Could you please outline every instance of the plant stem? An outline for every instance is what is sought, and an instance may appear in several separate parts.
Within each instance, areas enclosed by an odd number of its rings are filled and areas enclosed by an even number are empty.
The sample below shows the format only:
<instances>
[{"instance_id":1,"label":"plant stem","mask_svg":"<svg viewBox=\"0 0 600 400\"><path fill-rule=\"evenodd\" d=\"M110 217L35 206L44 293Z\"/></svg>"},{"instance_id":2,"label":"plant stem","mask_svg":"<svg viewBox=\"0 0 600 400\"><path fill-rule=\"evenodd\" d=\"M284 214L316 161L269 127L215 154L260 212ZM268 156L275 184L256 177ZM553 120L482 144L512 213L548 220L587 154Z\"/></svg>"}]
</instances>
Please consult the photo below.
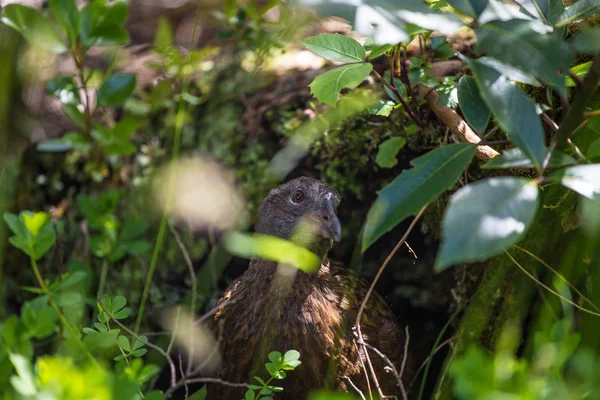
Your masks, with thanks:
<instances>
[{"instance_id":1,"label":"plant stem","mask_svg":"<svg viewBox=\"0 0 600 400\"><path fill-rule=\"evenodd\" d=\"M34 258L30 257L31 265L39 285L42 290L44 294L48 295L48 299L49 303L55 310L61 323L75 341L80 348L86 355L89 359L93 363L98 366L98 364L95 359L83 344L80 339L77 330L71 326L64 316L62 312L56 303L50 295L50 292L40 272L37 264Z\"/></svg>"},{"instance_id":2,"label":"plant stem","mask_svg":"<svg viewBox=\"0 0 600 400\"><path fill-rule=\"evenodd\" d=\"M177 161L179 157L182 129L185 121L185 102L183 94L188 91L190 83L190 76L184 81L178 106L175 124L175 131L171 154L173 163L170 172L167 199L163 212L159 229L148 273L146 278L134 331L136 335L140 328L148 295L149 290L162 246L167 225L173 197L175 180L177 176ZM184 67L190 63L192 51L196 44L196 32L199 20L201 7L202 2L198 2L192 34L192 38Z\"/></svg>"},{"instance_id":3,"label":"plant stem","mask_svg":"<svg viewBox=\"0 0 600 400\"><path fill-rule=\"evenodd\" d=\"M597 90L600 80L600 55L596 55L594 59L589 72L584 79L582 88L571 105L556 134L557 150L563 150L567 145L567 141L573 134L578 126L581 124L585 117L585 110L587 106L591 101Z\"/></svg>"},{"instance_id":4,"label":"plant stem","mask_svg":"<svg viewBox=\"0 0 600 400\"><path fill-rule=\"evenodd\" d=\"M393 86L382 77L377 71L373 70L374 75L382 82L382 84L392 91L397 97L403 106L405 111L412 120L421 128L425 127L425 124L418 118L404 98L402 96L397 88Z\"/></svg>"},{"instance_id":5,"label":"plant stem","mask_svg":"<svg viewBox=\"0 0 600 400\"><path fill-rule=\"evenodd\" d=\"M97 295L97 299L100 300L104 294L106 282L107 273L108 265L106 258L104 258L102 263L100 280Z\"/></svg>"}]
</instances>

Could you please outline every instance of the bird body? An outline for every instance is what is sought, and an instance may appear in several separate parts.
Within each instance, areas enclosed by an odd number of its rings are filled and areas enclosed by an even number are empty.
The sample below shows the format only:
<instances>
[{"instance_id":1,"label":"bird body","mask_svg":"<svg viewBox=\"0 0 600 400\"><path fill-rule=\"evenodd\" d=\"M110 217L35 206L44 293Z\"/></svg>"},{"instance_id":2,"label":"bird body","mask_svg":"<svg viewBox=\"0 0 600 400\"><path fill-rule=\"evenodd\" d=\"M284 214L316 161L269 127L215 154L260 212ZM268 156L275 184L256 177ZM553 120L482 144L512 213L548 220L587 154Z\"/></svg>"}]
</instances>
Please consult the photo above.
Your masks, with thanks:
<instances>
[{"instance_id":1,"label":"bird body","mask_svg":"<svg viewBox=\"0 0 600 400\"><path fill-rule=\"evenodd\" d=\"M326 252L331 248L334 238L339 240L341 232L335 211L340 200L336 191L321 182L307 178L299 178L273 190L261 208L257 231L301 243L323 259L318 273L311 274L267 260L253 259L245 273L231 285L219 303L210 327L218 340L223 363L219 378L231 382L255 382L252 376L267 377L264 367L269 352L295 350L299 351L302 364L288 374L285 379L272 383L285 388L279 399L305 399L311 391L324 387L347 389L350 382L365 391L369 390L362 369L364 357L356 343L352 330L359 306L366 293L366 284L345 270L331 265ZM381 297L375 295L370 298L361 321L361 328L365 341L378 348L399 366L403 355L404 336L391 311ZM398 393L396 379L384 371L383 359L369 352L382 387L389 394ZM222 399L243 399L244 388L216 385L209 392L209 398ZM299 219L308 217L313 219L313 235L293 235L294 227L298 225ZM299 211L294 203L294 196L301 197L298 193L302 191L303 201L316 203ZM317 218L324 227L314 225Z\"/></svg>"}]
</instances>

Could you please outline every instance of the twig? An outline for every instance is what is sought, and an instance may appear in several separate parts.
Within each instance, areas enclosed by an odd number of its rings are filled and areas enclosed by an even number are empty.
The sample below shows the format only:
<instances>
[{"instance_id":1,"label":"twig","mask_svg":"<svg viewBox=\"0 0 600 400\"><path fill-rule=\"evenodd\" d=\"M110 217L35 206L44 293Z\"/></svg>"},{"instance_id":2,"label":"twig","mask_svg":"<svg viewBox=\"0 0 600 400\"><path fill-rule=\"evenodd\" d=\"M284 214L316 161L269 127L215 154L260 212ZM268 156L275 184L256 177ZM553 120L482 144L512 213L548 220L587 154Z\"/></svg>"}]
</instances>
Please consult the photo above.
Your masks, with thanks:
<instances>
[{"instance_id":1,"label":"twig","mask_svg":"<svg viewBox=\"0 0 600 400\"><path fill-rule=\"evenodd\" d=\"M218 304L217 306L207 312L195 321L195 324L199 324L203 322L211 316L214 315L219 308Z\"/></svg>"},{"instance_id":2,"label":"twig","mask_svg":"<svg viewBox=\"0 0 600 400\"><path fill-rule=\"evenodd\" d=\"M182 359L181 354L179 354L179 369L182 376L183 376L187 375L184 373ZM187 382L185 382L184 385L185 391L185 395L184 399L186 399L187 400L189 396L189 388Z\"/></svg>"},{"instance_id":3,"label":"twig","mask_svg":"<svg viewBox=\"0 0 600 400\"><path fill-rule=\"evenodd\" d=\"M364 395L360 389L355 385L349 377L345 377L345 378L353 389L356 391L361 398L362 400L366 400L365 396Z\"/></svg>"},{"instance_id":4,"label":"twig","mask_svg":"<svg viewBox=\"0 0 600 400\"><path fill-rule=\"evenodd\" d=\"M190 256L181 239L179 234L172 224L168 224L170 229L175 238L176 242L180 249L182 253L188 269L192 286L191 301L191 313L196 312L197 290L197 276L194 269L193 263ZM190 373L192 368L192 364L194 349L192 344L188 360L187 368L187 372Z\"/></svg>"},{"instance_id":5,"label":"twig","mask_svg":"<svg viewBox=\"0 0 600 400\"><path fill-rule=\"evenodd\" d=\"M583 89L584 85L584 82L582 78L573 72L574 71L569 70L568 72L568 76L575 82L578 88L579 89Z\"/></svg>"},{"instance_id":6,"label":"twig","mask_svg":"<svg viewBox=\"0 0 600 400\"><path fill-rule=\"evenodd\" d=\"M248 388L248 384L244 383L240 383L228 382L218 378L208 378L204 377L200 378L194 378L182 377L177 383L164 392L164 397L167 399L171 397L176 390L183 386L188 384L201 383L214 383L221 384L227 386L233 387Z\"/></svg>"},{"instance_id":7,"label":"twig","mask_svg":"<svg viewBox=\"0 0 600 400\"><path fill-rule=\"evenodd\" d=\"M150 348L155 350L165 357L169 365L171 374L171 386L176 385L176 370L175 363L167 352L160 347L151 343L149 340L145 344ZM135 332L128 328L118 320L114 319L112 320L122 329L131 335L136 339L140 338Z\"/></svg>"},{"instance_id":8,"label":"twig","mask_svg":"<svg viewBox=\"0 0 600 400\"><path fill-rule=\"evenodd\" d=\"M364 310L377 282L385 269L395 254L407 239L412 230L426 209L427 205L425 205L419 212L413 220L405 233L388 256L380 268L365 296L359 308L355 322L355 326L359 341L359 343L364 341L363 335L362 335L360 323ZM381 397L385 397L382 392L380 387L374 370L371 363L366 347L363 346L364 353L371 371L372 376L378 392Z\"/></svg>"},{"instance_id":9,"label":"twig","mask_svg":"<svg viewBox=\"0 0 600 400\"><path fill-rule=\"evenodd\" d=\"M382 77L377 71L373 70L374 75L380 80L382 84L392 91L401 103L404 109L408 115L418 127L422 128L426 126L416 115L412 109L406 101L402 96L397 88ZM390 80L393 81L393 77L391 77Z\"/></svg>"},{"instance_id":10,"label":"twig","mask_svg":"<svg viewBox=\"0 0 600 400\"><path fill-rule=\"evenodd\" d=\"M578 147L572 142L570 138L567 140L568 145L572 148L575 154L579 160L580 161L587 163L589 163L589 161L584 155Z\"/></svg>"},{"instance_id":11,"label":"twig","mask_svg":"<svg viewBox=\"0 0 600 400\"><path fill-rule=\"evenodd\" d=\"M402 378L405 368L408 356L408 348L410 340L410 335L408 326L406 326L405 329L405 336L406 334L404 350L403 359L399 375L399 378Z\"/></svg>"},{"instance_id":12,"label":"twig","mask_svg":"<svg viewBox=\"0 0 600 400\"><path fill-rule=\"evenodd\" d=\"M587 118L598 116L600 116L600 110L592 110L594 111L584 112L584 116Z\"/></svg>"},{"instance_id":13,"label":"twig","mask_svg":"<svg viewBox=\"0 0 600 400\"><path fill-rule=\"evenodd\" d=\"M444 341L435 348L432 355L429 355L424 361L418 369L415 374L415 377L413 381L410 386L411 386L415 383L414 382L419 374L428 363L433 355L435 355L440 349L453 342L455 338L454 336Z\"/></svg>"},{"instance_id":14,"label":"twig","mask_svg":"<svg viewBox=\"0 0 600 400\"><path fill-rule=\"evenodd\" d=\"M414 257L416 259L418 258L415 252L411 247L408 242L406 242L404 243L406 247L407 247L409 251Z\"/></svg>"}]
</instances>

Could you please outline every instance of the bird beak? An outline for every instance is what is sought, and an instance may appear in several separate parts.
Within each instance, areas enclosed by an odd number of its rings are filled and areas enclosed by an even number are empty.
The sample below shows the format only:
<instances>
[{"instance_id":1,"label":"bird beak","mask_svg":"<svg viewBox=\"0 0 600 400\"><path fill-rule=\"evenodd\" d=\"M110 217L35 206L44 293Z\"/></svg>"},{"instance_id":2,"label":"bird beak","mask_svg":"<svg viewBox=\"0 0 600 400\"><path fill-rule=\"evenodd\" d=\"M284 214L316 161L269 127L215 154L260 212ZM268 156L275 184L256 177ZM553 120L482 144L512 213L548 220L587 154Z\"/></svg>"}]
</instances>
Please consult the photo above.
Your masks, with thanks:
<instances>
[{"instance_id":1,"label":"bird beak","mask_svg":"<svg viewBox=\"0 0 600 400\"><path fill-rule=\"evenodd\" d=\"M320 223L318 228L317 233L324 237L332 239L338 243L341 239L342 230L340 222L337 216L333 205L330 199L327 199L323 207L319 212L320 216Z\"/></svg>"}]
</instances>

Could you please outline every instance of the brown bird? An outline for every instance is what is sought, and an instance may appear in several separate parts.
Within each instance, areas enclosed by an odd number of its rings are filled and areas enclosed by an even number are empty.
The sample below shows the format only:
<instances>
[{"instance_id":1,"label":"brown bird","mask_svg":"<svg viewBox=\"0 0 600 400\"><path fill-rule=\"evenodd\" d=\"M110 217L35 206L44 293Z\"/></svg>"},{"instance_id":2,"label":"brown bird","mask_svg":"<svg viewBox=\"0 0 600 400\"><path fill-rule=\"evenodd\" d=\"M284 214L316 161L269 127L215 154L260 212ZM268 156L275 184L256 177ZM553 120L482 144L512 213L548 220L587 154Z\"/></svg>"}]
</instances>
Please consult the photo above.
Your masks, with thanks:
<instances>
[{"instance_id":1,"label":"brown bird","mask_svg":"<svg viewBox=\"0 0 600 400\"><path fill-rule=\"evenodd\" d=\"M305 399L312 390L325 387L354 391L353 384L367 396L368 388L362 365L366 360L356 341L352 328L360 305L366 294L366 284L342 268L332 266L327 256L334 242L341 239L341 226L336 213L341 199L337 190L315 179L303 177L290 181L271 191L260 208L256 232L292 241L305 247L319 256L323 260L317 273L312 274L270 261L259 259L251 260L248 270L227 289L211 322L211 328L218 340L223 362L219 377L225 381L255 383L253 376L268 377L264 367L269 352L295 350L299 351L302 364L288 373L285 379L272 383L285 389L283 393L275 394L275 398L288 399ZM382 298L374 294L368 302L361 320L361 328L365 341L385 354L399 371L404 355L405 336L392 312ZM381 356L370 350L369 355L384 394L400 396L400 389L394 376L385 370L385 364ZM208 399L242 399L246 389L214 384L208 391ZM408 373L404 373L403 381L409 382ZM371 392L376 393L374 383L370 383Z\"/></svg>"}]
</instances>

